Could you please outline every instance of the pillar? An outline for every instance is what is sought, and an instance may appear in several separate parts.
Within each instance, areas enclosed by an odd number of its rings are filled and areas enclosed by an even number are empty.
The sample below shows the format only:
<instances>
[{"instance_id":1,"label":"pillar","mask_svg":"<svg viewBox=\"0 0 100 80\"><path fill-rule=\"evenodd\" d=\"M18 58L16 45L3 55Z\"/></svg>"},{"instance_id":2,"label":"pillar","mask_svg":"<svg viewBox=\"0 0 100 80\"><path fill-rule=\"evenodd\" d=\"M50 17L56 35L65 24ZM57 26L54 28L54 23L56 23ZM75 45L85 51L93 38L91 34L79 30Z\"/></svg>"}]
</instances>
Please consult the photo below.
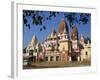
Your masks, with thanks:
<instances>
[{"instance_id":1,"label":"pillar","mask_svg":"<svg viewBox=\"0 0 100 80\"><path fill-rule=\"evenodd\" d=\"M48 56L48 61L50 61L50 56Z\"/></svg>"},{"instance_id":2,"label":"pillar","mask_svg":"<svg viewBox=\"0 0 100 80\"><path fill-rule=\"evenodd\" d=\"M56 61L56 56L53 56L54 59L52 60Z\"/></svg>"},{"instance_id":3,"label":"pillar","mask_svg":"<svg viewBox=\"0 0 100 80\"><path fill-rule=\"evenodd\" d=\"M69 58L69 62L71 62L71 55Z\"/></svg>"},{"instance_id":4,"label":"pillar","mask_svg":"<svg viewBox=\"0 0 100 80\"><path fill-rule=\"evenodd\" d=\"M80 56L77 57L78 63L80 60Z\"/></svg>"}]
</instances>

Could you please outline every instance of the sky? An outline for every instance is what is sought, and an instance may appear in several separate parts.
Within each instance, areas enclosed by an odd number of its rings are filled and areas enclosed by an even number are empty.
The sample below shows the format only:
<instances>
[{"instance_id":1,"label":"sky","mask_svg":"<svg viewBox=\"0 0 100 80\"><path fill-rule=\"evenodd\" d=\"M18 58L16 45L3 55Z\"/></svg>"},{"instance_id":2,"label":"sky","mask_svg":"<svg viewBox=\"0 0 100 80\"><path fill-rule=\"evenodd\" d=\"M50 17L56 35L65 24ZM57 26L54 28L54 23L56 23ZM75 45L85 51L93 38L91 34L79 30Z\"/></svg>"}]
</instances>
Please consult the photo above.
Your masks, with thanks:
<instances>
[{"instance_id":1,"label":"sky","mask_svg":"<svg viewBox=\"0 0 100 80\"><path fill-rule=\"evenodd\" d=\"M23 47L25 48L29 43L30 42L31 42L32 37L35 35L40 43L42 43L47 37L51 32L53 28L54 30L55 28L56 32L58 32L58 28L61 22L61 21L63 17L65 19L68 25L69 29L69 36L71 32L71 27L69 25L69 21L65 18L64 17L63 13L64 15L64 12L59 12L59 15L54 18L52 18L52 19L48 21L49 20L45 20L43 23L43 25L34 25L32 23L32 18L31 17L33 16L29 16L27 17L28 23L29 23L31 28L29 29L31 30L27 29L29 28L24 25L23 26ZM87 37L91 38L91 18L90 16L88 23L86 24L81 24L75 23L76 27L77 25L78 33L79 38L81 34L85 37ZM41 31L40 32L40 28L44 27L42 26L45 25L46 27L46 29ZM44 11L45 15L48 16L49 14L49 12L48 11ZM85 12L84 14L86 14ZM91 15L90 13L89 15ZM76 13L77 15L77 12Z\"/></svg>"}]
</instances>

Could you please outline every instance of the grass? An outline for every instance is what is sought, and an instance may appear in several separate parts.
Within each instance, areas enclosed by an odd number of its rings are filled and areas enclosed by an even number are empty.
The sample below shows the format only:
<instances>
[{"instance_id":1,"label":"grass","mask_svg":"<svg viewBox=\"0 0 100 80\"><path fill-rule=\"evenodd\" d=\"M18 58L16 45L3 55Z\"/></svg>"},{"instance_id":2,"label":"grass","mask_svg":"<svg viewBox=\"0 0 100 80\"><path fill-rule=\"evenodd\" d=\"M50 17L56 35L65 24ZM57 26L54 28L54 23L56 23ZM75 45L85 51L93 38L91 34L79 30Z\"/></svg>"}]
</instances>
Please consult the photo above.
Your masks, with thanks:
<instances>
[{"instance_id":1,"label":"grass","mask_svg":"<svg viewBox=\"0 0 100 80\"><path fill-rule=\"evenodd\" d=\"M44 62L32 63L31 65L23 66L23 69L32 69L45 68L52 68L65 67L79 67L86 66L90 66L91 64L89 63L92 63L88 61L87 63L87 61L81 62L77 62L73 61L75 62L71 62L59 61L60 62L57 61L53 62L55 61L51 62Z\"/></svg>"}]
</instances>

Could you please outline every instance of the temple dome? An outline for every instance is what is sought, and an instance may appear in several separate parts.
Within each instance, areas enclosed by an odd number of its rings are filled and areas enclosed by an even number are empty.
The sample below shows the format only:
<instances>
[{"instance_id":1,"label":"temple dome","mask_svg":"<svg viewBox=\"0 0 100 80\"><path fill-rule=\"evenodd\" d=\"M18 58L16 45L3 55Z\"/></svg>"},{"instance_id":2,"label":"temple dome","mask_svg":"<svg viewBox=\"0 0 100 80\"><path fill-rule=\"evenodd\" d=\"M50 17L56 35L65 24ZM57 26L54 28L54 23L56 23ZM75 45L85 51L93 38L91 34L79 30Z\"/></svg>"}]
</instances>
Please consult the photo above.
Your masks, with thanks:
<instances>
[{"instance_id":1,"label":"temple dome","mask_svg":"<svg viewBox=\"0 0 100 80\"><path fill-rule=\"evenodd\" d=\"M80 41L84 42L85 40L83 35L81 33L80 40Z\"/></svg>"},{"instance_id":2,"label":"temple dome","mask_svg":"<svg viewBox=\"0 0 100 80\"><path fill-rule=\"evenodd\" d=\"M36 46L36 45L38 42L38 40L36 36L33 36L32 39L31 44L32 46Z\"/></svg>"},{"instance_id":3,"label":"temple dome","mask_svg":"<svg viewBox=\"0 0 100 80\"><path fill-rule=\"evenodd\" d=\"M57 35L56 30L54 29L52 29L52 35Z\"/></svg>"},{"instance_id":4,"label":"temple dome","mask_svg":"<svg viewBox=\"0 0 100 80\"><path fill-rule=\"evenodd\" d=\"M68 32L68 26L65 20L63 19L65 18L63 18L59 26L58 31L61 35L64 31L65 29L67 34Z\"/></svg>"},{"instance_id":5,"label":"temple dome","mask_svg":"<svg viewBox=\"0 0 100 80\"><path fill-rule=\"evenodd\" d=\"M52 29L52 32L48 35L48 39L55 38L57 38L57 33L55 29Z\"/></svg>"}]
</instances>

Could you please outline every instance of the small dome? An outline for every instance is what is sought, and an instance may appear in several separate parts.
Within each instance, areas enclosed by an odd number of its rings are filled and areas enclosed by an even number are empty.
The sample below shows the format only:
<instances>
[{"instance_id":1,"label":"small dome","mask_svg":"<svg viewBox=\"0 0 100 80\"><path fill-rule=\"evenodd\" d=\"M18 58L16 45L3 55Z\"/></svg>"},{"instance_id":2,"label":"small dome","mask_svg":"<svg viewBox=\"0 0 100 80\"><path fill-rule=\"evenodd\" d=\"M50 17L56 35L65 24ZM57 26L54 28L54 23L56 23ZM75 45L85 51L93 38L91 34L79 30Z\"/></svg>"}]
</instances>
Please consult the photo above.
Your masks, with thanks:
<instances>
[{"instance_id":1,"label":"small dome","mask_svg":"<svg viewBox=\"0 0 100 80\"><path fill-rule=\"evenodd\" d=\"M57 35L57 34L55 29L52 29L52 33L53 35Z\"/></svg>"},{"instance_id":2,"label":"small dome","mask_svg":"<svg viewBox=\"0 0 100 80\"><path fill-rule=\"evenodd\" d=\"M78 40L78 31L76 26L74 24L72 27L71 39L74 40Z\"/></svg>"},{"instance_id":3,"label":"small dome","mask_svg":"<svg viewBox=\"0 0 100 80\"><path fill-rule=\"evenodd\" d=\"M59 26L58 31L61 35L64 31L65 29L67 34L68 32L68 26L65 20L63 19L65 18L63 18Z\"/></svg>"},{"instance_id":4,"label":"small dome","mask_svg":"<svg viewBox=\"0 0 100 80\"><path fill-rule=\"evenodd\" d=\"M36 46L36 45L38 42L38 40L36 36L33 36L32 39L31 44L32 46Z\"/></svg>"},{"instance_id":5,"label":"small dome","mask_svg":"<svg viewBox=\"0 0 100 80\"><path fill-rule=\"evenodd\" d=\"M81 33L80 40L82 42L86 41L84 39L84 37Z\"/></svg>"}]
</instances>

